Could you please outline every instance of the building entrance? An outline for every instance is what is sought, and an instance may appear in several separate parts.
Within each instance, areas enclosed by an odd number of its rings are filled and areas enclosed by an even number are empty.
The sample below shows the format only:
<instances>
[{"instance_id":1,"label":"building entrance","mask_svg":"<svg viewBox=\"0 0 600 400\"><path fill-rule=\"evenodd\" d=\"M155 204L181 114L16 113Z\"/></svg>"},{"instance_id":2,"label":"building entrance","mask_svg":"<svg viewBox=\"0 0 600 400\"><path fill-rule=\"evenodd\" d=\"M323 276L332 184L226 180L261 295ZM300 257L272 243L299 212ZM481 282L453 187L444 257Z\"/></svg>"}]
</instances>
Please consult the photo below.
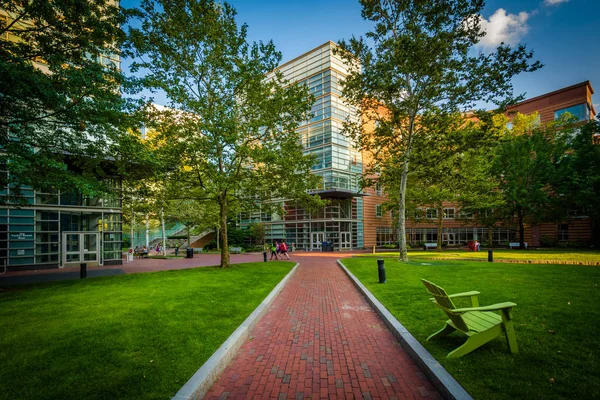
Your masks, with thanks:
<instances>
[{"instance_id":1,"label":"building entrance","mask_svg":"<svg viewBox=\"0 0 600 400\"><path fill-rule=\"evenodd\" d=\"M351 249L352 245L352 240L351 233L349 232L341 232L340 235L340 249L342 250L347 249Z\"/></svg>"},{"instance_id":2,"label":"building entrance","mask_svg":"<svg viewBox=\"0 0 600 400\"><path fill-rule=\"evenodd\" d=\"M321 250L322 244L325 240L325 236L324 232L312 232L311 237L311 249L312 251Z\"/></svg>"},{"instance_id":3,"label":"building entrance","mask_svg":"<svg viewBox=\"0 0 600 400\"><path fill-rule=\"evenodd\" d=\"M73 264L87 263L90 266L95 266L102 265L102 262L100 258L100 238L98 233L82 232L63 232L62 239L62 267L69 266Z\"/></svg>"}]
</instances>

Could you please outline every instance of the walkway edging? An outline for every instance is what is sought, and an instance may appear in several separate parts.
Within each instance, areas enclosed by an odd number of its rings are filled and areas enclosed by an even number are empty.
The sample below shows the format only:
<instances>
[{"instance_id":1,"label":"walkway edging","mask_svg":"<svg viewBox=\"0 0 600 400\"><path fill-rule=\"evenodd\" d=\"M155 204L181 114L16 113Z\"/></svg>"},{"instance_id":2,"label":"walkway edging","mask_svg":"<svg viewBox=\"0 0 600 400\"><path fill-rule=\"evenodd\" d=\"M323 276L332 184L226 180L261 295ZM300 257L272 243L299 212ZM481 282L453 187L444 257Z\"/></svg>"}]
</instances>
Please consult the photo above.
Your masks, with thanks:
<instances>
[{"instance_id":1,"label":"walkway edging","mask_svg":"<svg viewBox=\"0 0 600 400\"><path fill-rule=\"evenodd\" d=\"M270 305L296 271L299 265L297 262L290 272L282 279L262 302L213 354L196 372L177 393L171 400L191 400L202 399L220 375L225 369L238 350L248 337L250 332L267 312Z\"/></svg>"},{"instance_id":2,"label":"walkway edging","mask_svg":"<svg viewBox=\"0 0 600 400\"><path fill-rule=\"evenodd\" d=\"M339 259L338 263L359 290L379 315L395 337L410 356L424 372L439 392L445 399L456 400L473 400L469 394L414 337L375 297L347 268Z\"/></svg>"}]
</instances>

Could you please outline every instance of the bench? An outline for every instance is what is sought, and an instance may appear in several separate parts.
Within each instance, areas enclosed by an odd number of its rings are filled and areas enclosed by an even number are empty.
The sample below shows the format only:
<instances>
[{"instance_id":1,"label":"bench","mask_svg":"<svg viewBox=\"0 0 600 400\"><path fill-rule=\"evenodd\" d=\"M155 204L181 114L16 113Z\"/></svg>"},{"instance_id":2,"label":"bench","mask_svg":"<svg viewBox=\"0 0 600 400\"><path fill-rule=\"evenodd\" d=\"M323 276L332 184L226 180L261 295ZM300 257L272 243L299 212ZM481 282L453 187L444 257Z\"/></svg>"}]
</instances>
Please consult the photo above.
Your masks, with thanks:
<instances>
[{"instance_id":1,"label":"bench","mask_svg":"<svg viewBox=\"0 0 600 400\"><path fill-rule=\"evenodd\" d=\"M134 257L141 258L147 258L149 253L148 251L139 251L134 253Z\"/></svg>"},{"instance_id":2,"label":"bench","mask_svg":"<svg viewBox=\"0 0 600 400\"><path fill-rule=\"evenodd\" d=\"M426 250L431 248L432 249L436 249L437 247L437 243L425 243L423 244L423 248L426 252Z\"/></svg>"},{"instance_id":3,"label":"bench","mask_svg":"<svg viewBox=\"0 0 600 400\"><path fill-rule=\"evenodd\" d=\"M510 242L509 245L509 249L518 248L520 247L520 243L518 242ZM528 243L526 242L523 244L525 245L525 249L528 249Z\"/></svg>"}]
</instances>

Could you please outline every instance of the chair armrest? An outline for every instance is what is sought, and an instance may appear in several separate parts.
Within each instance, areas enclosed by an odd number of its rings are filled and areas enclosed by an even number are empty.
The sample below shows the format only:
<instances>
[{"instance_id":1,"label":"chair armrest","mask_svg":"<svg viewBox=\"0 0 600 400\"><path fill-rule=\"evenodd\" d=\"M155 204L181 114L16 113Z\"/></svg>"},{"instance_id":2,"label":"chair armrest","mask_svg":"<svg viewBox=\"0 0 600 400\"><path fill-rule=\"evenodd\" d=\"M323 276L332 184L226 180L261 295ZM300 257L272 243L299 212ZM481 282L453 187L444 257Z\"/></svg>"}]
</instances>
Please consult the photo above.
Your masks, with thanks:
<instances>
[{"instance_id":1,"label":"chair armrest","mask_svg":"<svg viewBox=\"0 0 600 400\"><path fill-rule=\"evenodd\" d=\"M477 311L495 311L512 308L518 304L511 302L504 302L502 303L498 303L493 305L478 307L463 308L451 310L448 311L452 313L461 314L466 312Z\"/></svg>"},{"instance_id":2,"label":"chair armrest","mask_svg":"<svg viewBox=\"0 0 600 400\"><path fill-rule=\"evenodd\" d=\"M458 294L449 295L448 298L451 299L470 297L471 305L471 307L478 307L480 306L478 297L480 293L481 292L475 291L468 291L470 292L456 293Z\"/></svg>"},{"instance_id":3,"label":"chair armrest","mask_svg":"<svg viewBox=\"0 0 600 400\"><path fill-rule=\"evenodd\" d=\"M458 293L456 294L448 295L449 298L455 298L466 297L477 296L481 293L477 291L470 291L468 292Z\"/></svg>"}]
</instances>

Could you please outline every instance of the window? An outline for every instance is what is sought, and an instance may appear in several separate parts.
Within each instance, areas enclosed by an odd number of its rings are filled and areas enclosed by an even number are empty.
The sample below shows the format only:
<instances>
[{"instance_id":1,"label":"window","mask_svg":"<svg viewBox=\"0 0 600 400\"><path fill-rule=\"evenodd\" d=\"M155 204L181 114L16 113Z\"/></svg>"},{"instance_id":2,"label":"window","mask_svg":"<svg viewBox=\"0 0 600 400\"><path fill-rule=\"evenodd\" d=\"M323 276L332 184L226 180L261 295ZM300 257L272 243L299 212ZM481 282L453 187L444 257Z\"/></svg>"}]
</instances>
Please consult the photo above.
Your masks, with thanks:
<instances>
[{"instance_id":1,"label":"window","mask_svg":"<svg viewBox=\"0 0 600 400\"><path fill-rule=\"evenodd\" d=\"M564 114L568 112L572 115L579 121L590 120L590 110L587 104L583 103L577 105L554 111L554 119L557 120Z\"/></svg>"},{"instance_id":2,"label":"window","mask_svg":"<svg viewBox=\"0 0 600 400\"><path fill-rule=\"evenodd\" d=\"M568 241L569 239L569 225L567 224L560 224L558 227L558 240L561 241Z\"/></svg>"},{"instance_id":3,"label":"window","mask_svg":"<svg viewBox=\"0 0 600 400\"><path fill-rule=\"evenodd\" d=\"M377 206L376 204L376 217L381 218L382 216L382 205L378 204Z\"/></svg>"},{"instance_id":4,"label":"window","mask_svg":"<svg viewBox=\"0 0 600 400\"><path fill-rule=\"evenodd\" d=\"M383 195L382 194L382 186L380 182L377 182L376 185L376 194L379 196Z\"/></svg>"},{"instance_id":5,"label":"window","mask_svg":"<svg viewBox=\"0 0 600 400\"><path fill-rule=\"evenodd\" d=\"M426 211L426 218L429 219L436 219L438 215L437 210L438 209L431 209L429 207Z\"/></svg>"},{"instance_id":6,"label":"window","mask_svg":"<svg viewBox=\"0 0 600 400\"><path fill-rule=\"evenodd\" d=\"M443 211L443 218L446 219L455 219L455 209L453 208L445 208Z\"/></svg>"}]
</instances>

